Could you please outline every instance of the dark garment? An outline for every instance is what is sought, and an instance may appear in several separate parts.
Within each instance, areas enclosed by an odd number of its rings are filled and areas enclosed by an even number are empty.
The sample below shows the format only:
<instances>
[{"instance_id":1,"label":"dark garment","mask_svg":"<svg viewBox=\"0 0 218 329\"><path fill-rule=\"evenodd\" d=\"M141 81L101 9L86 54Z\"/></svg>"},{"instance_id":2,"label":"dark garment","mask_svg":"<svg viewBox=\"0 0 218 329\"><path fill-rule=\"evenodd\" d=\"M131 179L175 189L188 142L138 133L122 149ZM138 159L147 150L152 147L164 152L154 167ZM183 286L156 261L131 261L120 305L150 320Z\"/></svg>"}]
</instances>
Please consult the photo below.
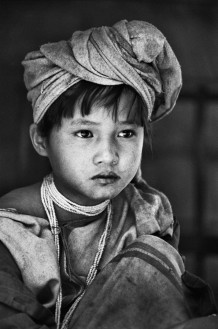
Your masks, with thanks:
<instances>
[{"instance_id":1,"label":"dark garment","mask_svg":"<svg viewBox=\"0 0 218 329\"><path fill-rule=\"evenodd\" d=\"M195 275L190 273L187 270L182 276L183 288L184 296L187 301L193 317L205 316L217 313L217 309L213 293L209 285L204 281Z\"/></svg>"},{"instance_id":2,"label":"dark garment","mask_svg":"<svg viewBox=\"0 0 218 329\"><path fill-rule=\"evenodd\" d=\"M107 329L113 328L120 329L165 329L171 326L185 321L191 318L188 306L184 301L181 281L179 273L180 269L175 261L177 251L162 240L153 236L141 236L118 255L104 268L89 288L80 303L70 323L69 328L80 329L84 328L89 329L98 329L102 328Z\"/></svg>"},{"instance_id":3,"label":"dark garment","mask_svg":"<svg viewBox=\"0 0 218 329\"><path fill-rule=\"evenodd\" d=\"M100 272L82 300L71 321L70 328L88 328L87 321L91 323L90 319L95 319L96 311L103 307L104 302L109 305L112 311L103 317L108 326L100 323L97 328L127 328L128 318L131 314L131 310L143 314L146 320L150 302L146 301L148 290L143 298L145 305L136 302L140 299L135 298L133 293L140 295L140 283L137 287L137 281L133 273L127 271L140 260L142 265L144 261L146 266L150 266L148 258L143 260L143 254L139 252L132 254L133 250L141 246L133 245L128 248L127 254L118 255L106 268L107 275L105 277L105 271ZM54 317L51 311L41 305L30 291L23 283L20 271L10 253L4 245L0 242L0 329L11 329L12 327L18 329L55 329ZM203 281L196 277L186 273L182 277L184 285L182 291L178 286L171 273L165 272L162 278L168 286L169 293L178 297L175 298L178 308L178 303L187 314L191 318L204 316L201 318L190 320L185 320L180 324L175 324L174 329L199 329L201 328L214 329L218 327L218 321L217 317L205 317L216 312L214 301L210 289ZM150 329L159 328L154 326L155 321L158 323L157 311L150 315L150 321L154 320L154 322L144 326L142 318L136 326L130 323L129 328L145 328ZM115 295L111 294L112 299L108 298L108 293L112 289L104 290L104 296L100 287L104 286L106 280L111 287L115 281L117 286L115 291L120 288L120 294ZM166 310L172 307L172 316L176 316L177 309L169 294L166 298ZM119 267L123 267L122 276L118 278L114 281L114 274ZM123 322L118 325L116 317L123 315ZM125 281L129 284L125 288L121 283ZM120 314L116 313L117 307L119 305ZM166 318L165 328L169 329L167 322ZM163 272L164 270L160 265L159 270ZM150 290L150 298L154 292ZM89 328L96 328L95 324ZM84 306L86 315L84 317ZM167 302L168 297L170 305ZM134 303L131 303L131 298ZM92 308L94 308L94 314Z\"/></svg>"}]
</instances>

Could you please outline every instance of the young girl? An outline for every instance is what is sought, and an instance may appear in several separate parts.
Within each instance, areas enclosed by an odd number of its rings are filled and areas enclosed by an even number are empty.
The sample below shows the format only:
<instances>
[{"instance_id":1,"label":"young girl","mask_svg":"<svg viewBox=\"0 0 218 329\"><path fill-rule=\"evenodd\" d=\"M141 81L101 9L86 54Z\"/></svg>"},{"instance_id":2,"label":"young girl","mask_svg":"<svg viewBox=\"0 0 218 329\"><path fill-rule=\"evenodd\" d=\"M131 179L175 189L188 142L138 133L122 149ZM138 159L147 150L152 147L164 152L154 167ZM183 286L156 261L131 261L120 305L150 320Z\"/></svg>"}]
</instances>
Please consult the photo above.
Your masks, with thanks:
<instances>
[{"instance_id":1,"label":"young girl","mask_svg":"<svg viewBox=\"0 0 218 329\"><path fill-rule=\"evenodd\" d=\"M177 59L162 33L152 25L141 21L120 21L112 27L95 28L82 32L75 32L70 40L42 45L39 51L29 52L23 63L25 70L25 81L28 92L28 99L32 101L34 122L30 128L30 136L34 147L39 155L48 157L52 170L40 183L15 190L2 197L0 201L1 242L0 283L0 308L1 328L73 328L77 329L86 328L150 328L200 328L198 320L189 320L197 316L206 316L216 311L212 300L207 300L206 307L199 307L189 276L185 271L183 261L178 252L178 225L174 219L170 204L166 196L146 184L139 172L144 141L150 141L149 123L162 117L173 109L181 86L181 71ZM197 286L207 291L203 282L191 277ZM213 329L215 318L203 318Z\"/></svg>"}]
</instances>

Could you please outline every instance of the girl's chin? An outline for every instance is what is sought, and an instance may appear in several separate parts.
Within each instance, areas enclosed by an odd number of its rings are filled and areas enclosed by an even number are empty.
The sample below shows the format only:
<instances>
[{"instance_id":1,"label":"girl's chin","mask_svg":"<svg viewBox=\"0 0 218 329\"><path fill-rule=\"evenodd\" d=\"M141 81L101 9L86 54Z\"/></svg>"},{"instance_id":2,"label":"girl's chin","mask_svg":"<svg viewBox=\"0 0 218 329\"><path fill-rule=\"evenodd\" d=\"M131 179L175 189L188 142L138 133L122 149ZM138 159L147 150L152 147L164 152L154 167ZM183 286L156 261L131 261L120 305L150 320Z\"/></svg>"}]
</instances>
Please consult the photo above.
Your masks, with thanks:
<instances>
[{"instance_id":1,"label":"girl's chin","mask_svg":"<svg viewBox=\"0 0 218 329\"><path fill-rule=\"evenodd\" d=\"M94 205L96 205L107 200L109 200L113 199L122 192L122 191L125 187L108 185L106 186L95 186L85 191L85 193L81 193L78 195L80 195L79 199L77 203L89 206Z\"/></svg>"},{"instance_id":2,"label":"girl's chin","mask_svg":"<svg viewBox=\"0 0 218 329\"><path fill-rule=\"evenodd\" d=\"M92 202L93 200L96 204L99 203L103 202L107 200L110 200L116 197L121 191L116 192L114 191L115 192L105 193L104 193L100 195L99 194L95 196L93 194L92 197Z\"/></svg>"}]
</instances>

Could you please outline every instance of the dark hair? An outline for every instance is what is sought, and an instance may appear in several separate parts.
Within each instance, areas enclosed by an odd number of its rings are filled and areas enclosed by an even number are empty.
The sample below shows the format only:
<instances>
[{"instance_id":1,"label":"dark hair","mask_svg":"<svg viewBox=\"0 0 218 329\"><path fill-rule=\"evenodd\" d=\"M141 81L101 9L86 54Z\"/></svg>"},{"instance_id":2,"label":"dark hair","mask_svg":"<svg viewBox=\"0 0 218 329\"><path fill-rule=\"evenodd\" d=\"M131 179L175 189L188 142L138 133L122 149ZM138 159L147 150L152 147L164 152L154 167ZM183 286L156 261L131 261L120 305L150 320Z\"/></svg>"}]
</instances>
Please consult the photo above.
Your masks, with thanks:
<instances>
[{"instance_id":1,"label":"dark hair","mask_svg":"<svg viewBox=\"0 0 218 329\"><path fill-rule=\"evenodd\" d=\"M75 105L79 101L82 116L88 115L90 112L93 105L101 105L113 111L112 114L115 121L117 118L117 112L121 96L124 91L130 94L131 103L129 109L128 118L131 118L137 124L144 127L147 134L149 136L148 132L147 115L147 109L138 93L131 87L123 84L110 86L100 85L83 80L81 81L72 86L57 98L47 111L42 119L38 124L38 132L44 137L49 137L51 131L54 126L60 127L61 125L62 118L68 118L73 117ZM137 108L137 111L131 110Z\"/></svg>"}]
</instances>

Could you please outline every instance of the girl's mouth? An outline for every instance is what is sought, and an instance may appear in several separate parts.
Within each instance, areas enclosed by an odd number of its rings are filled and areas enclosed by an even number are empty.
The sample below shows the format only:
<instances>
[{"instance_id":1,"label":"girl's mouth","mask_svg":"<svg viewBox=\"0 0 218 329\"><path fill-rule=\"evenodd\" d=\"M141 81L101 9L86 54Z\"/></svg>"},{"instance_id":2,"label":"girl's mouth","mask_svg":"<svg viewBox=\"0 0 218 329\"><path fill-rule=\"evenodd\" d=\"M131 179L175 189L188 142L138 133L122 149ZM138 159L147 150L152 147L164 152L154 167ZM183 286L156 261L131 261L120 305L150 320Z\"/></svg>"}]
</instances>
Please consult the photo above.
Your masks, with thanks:
<instances>
[{"instance_id":1,"label":"girl's mouth","mask_svg":"<svg viewBox=\"0 0 218 329\"><path fill-rule=\"evenodd\" d=\"M116 174L113 172L102 172L104 173L100 173L92 177L91 179L97 181L102 184L112 184L119 180L121 177Z\"/></svg>"}]
</instances>

